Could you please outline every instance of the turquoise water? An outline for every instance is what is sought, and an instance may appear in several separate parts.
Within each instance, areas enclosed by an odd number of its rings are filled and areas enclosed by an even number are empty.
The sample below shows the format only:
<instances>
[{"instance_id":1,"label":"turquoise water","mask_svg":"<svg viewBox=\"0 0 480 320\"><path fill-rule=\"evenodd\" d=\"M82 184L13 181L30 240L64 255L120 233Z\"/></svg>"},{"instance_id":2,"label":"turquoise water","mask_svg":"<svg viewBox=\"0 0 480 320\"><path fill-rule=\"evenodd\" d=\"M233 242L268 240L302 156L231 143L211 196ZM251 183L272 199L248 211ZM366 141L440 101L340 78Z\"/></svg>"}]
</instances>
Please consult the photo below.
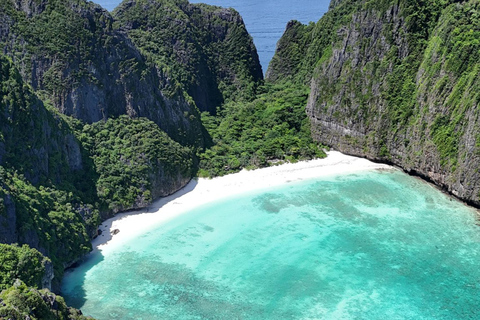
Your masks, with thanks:
<instances>
[{"instance_id":1,"label":"turquoise water","mask_svg":"<svg viewBox=\"0 0 480 320\"><path fill-rule=\"evenodd\" d=\"M63 293L68 303L99 319L390 319L480 319L480 285L480 230L476 223L475 212L457 201L453 201L431 186L397 171L369 172L289 184L261 193L254 193L205 206L154 228L132 241L103 256L98 254L66 276L63 285Z\"/></svg>"},{"instance_id":2,"label":"turquoise water","mask_svg":"<svg viewBox=\"0 0 480 320\"><path fill-rule=\"evenodd\" d=\"M191 3L205 3L218 6L235 8L242 16L245 22L247 29L252 36L258 52L263 71L266 72L269 63L274 54L277 41L279 40L285 29L287 22L294 19L304 23L317 22L328 9L330 0L299 0L295 1L287 0L264 0L260 1L256 0L192 0ZM94 1L110 11L120 4L121 0L96 0Z\"/></svg>"}]
</instances>

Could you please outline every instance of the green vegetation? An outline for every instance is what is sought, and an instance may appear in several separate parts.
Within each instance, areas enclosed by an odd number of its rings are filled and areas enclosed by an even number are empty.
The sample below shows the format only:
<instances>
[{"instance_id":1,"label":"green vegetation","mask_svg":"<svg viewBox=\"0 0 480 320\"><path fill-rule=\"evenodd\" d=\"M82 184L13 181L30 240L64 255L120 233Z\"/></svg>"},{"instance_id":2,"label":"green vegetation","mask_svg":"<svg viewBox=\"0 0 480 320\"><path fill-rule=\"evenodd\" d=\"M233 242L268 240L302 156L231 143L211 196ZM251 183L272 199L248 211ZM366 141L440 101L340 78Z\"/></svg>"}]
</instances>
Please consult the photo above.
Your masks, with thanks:
<instances>
[{"instance_id":1,"label":"green vegetation","mask_svg":"<svg viewBox=\"0 0 480 320\"><path fill-rule=\"evenodd\" d=\"M96 185L98 196L104 205L113 212L146 206L157 197L168 195L159 193L159 188L169 194L168 188L163 188L158 184L177 185L177 189L181 187L183 181L188 181L194 174L194 163L192 150L175 142L154 123L146 118L132 119L126 116L121 116L119 118L84 126L82 130L78 135L84 146L90 153L93 159L96 171L99 176Z\"/></svg>"},{"instance_id":2,"label":"green vegetation","mask_svg":"<svg viewBox=\"0 0 480 320\"><path fill-rule=\"evenodd\" d=\"M62 298L41 288L50 277L44 277L54 271L53 288L58 289L64 270L91 250L90 239L96 235L100 221L120 211L146 206L157 197L165 196L183 187L197 172L201 163L201 175L212 176L234 172L240 169L267 166L280 162L323 157L323 153L311 139L305 108L308 92L304 87L290 84L261 86L263 77L255 48L239 14L233 10L199 4L193 5L183 0L169 0L126 2L115 12L116 21L108 14L86 1L33 1L19 5L10 0L0 0L0 29L4 31L0 40L0 50L10 58L0 55L0 241L18 245L0 245L0 319L85 319L78 311L68 308ZM197 108L211 112L202 116L214 140L213 147L202 153L196 148L208 145L208 134L202 132ZM125 37L125 30L133 44Z\"/></svg>"},{"instance_id":3,"label":"green vegetation","mask_svg":"<svg viewBox=\"0 0 480 320\"><path fill-rule=\"evenodd\" d=\"M55 62L40 81L39 86L47 90L51 98L55 98L55 95L70 88L83 74L88 74L87 67L90 62L96 59L93 43L107 43L112 40L111 35L105 34L105 30L111 30L113 21L105 18L100 11L87 18L79 16L71 7L86 9L90 5L84 1L72 1L71 6L64 1L56 0L49 0L47 4L42 5L36 1L30 4L32 10L40 13L29 17L25 12L16 9L12 0L0 0L0 6L5 13L15 21L12 27L12 32L7 35L13 38L3 37L0 41L0 46L16 51L24 52L24 56L19 56L20 62L30 69L32 62L32 58L38 56L44 59L55 57ZM80 57L83 61L74 74L62 79L64 70L68 64ZM92 27L88 18L92 21L96 20L104 24L105 29ZM15 34L21 36L25 44L11 36Z\"/></svg>"},{"instance_id":4,"label":"green vegetation","mask_svg":"<svg viewBox=\"0 0 480 320\"><path fill-rule=\"evenodd\" d=\"M28 245L19 246L15 245L0 244L0 291L8 288L13 285L16 279L20 279L29 286L38 288L42 288L42 279L45 275L46 264L51 263L49 259L45 257L35 249L31 249Z\"/></svg>"},{"instance_id":5,"label":"green vegetation","mask_svg":"<svg viewBox=\"0 0 480 320\"><path fill-rule=\"evenodd\" d=\"M91 251L90 241L100 222L100 212L105 217L120 210L147 205L155 198L178 189L194 175L196 164L191 150L175 142L154 123L146 119L131 119L125 116L90 125L57 113L53 108L46 108L43 104L25 83L9 59L0 57L0 217L0 235L11 242L27 243L45 253L48 258L44 258L39 252L26 246L19 247L2 245L0 249L0 290L9 289L1 294L0 315L16 318L27 315L37 319L50 319L54 314L59 319L75 319L76 311L68 309L69 315L58 309L59 296L53 311L42 304L38 305L38 298L50 293L33 289L42 287L41 279L45 274L45 264L51 260L55 277L53 285L57 288L63 276L64 268ZM17 278L34 288L20 287L8 289Z\"/></svg>"},{"instance_id":6,"label":"green vegetation","mask_svg":"<svg viewBox=\"0 0 480 320\"><path fill-rule=\"evenodd\" d=\"M226 104L220 112L218 117L214 117L206 113L202 114L202 120L213 138L215 145L200 155L200 176L216 176L236 172L243 168L255 168L268 166L280 162L291 162L325 156L325 154L311 138L310 127L305 111L308 92L305 88L286 83L282 85L267 85L263 87L263 93L259 94L252 102L231 102Z\"/></svg>"},{"instance_id":7,"label":"green vegetation","mask_svg":"<svg viewBox=\"0 0 480 320\"><path fill-rule=\"evenodd\" d=\"M0 38L0 51L11 57L26 83L30 85L40 97L62 113L90 123L125 114L140 117L146 117L153 121L174 140L187 145L205 146L207 140L200 122L200 114L191 99L185 99L182 91L169 94L168 86L176 81L171 74L165 74L152 60L141 54L122 31L115 28L112 16L92 2L81 0L61 1L57 0L39 1L17 4L11 0L0 0L2 16L0 22L2 30L6 30Z\"/></svg>"},{"instance_id":8,"label":"green vegetation","mask_svg":"<svg viewBox=\"0 0 480 320\"><path fill-rule=\"evenodd\" d=\"M79 310L67 307L63 298L52 293L47 289L40 290L26 286L23 282L17 280L14 285L0 293L0 318L16 320L24 319L39 320L85 320L93 318L83 316Z\"/></svg>"},{"instance_id":9,"label":"green vegetation","mask_svg":"<svg viewBox=\"0 0 480 320\"><path fill-rule=\"evenodd\" d=\"M323 131L314 125L313 130L317 140L337 141L333 144L347 152L367 154L371 157L392 161L406 162L410 168L416 160L414 154L434 154L444 170L455 172L458 163L470 150L463 150L459 144L465 133L466 117L478 102L479 66L479 1L466 1L461 3L453 0L416 1L364 1L342 0L317 23L306 26L292 21L282 38L267 75L268 80L280 83L286 79L298 84L312 85L314 89L311 108L316 117L328 121L334 120L341 127L360 132L364 135L353 139L340 133L338 138L322 137Z\"/></svg>"},{"instance_id":10,"label":"green vegetation","mask_svg":"<svg viewBox=\"0 0 480 320\"><path fill-rule=\"evenodd\" d=\"M214 113L223 102L245 97L251 97L263 76L253 41L247 31L239 14L235 10L200 4L191 4L186 0L138 0L133 3L125 2L115 9L113 16L118 20L115 25L126 29L129 36L140 50L171 79L166 85L167 91L173 94L185 92L193 99L200 110Z\"/></svg>"},{"instance_id":11,"label":"green vegetation","mask_svg":"<svg viewBox=\"0 0 480 320\"><path fill-rule=\"evenodd\" d=\"M89 251L100 220L120 211L146 206L156 198L178 190L195 175L213 177L247 169L326 156L321 146L312 139L311 131L320 142L326 131L310 124L305 108L309 100L309 113L338 129L326 140L345 150L379 159L407 163L411 169L422 160L418 155L428 154L431 167L438 163L443 171L455 172L461 161L472 154L480 154L480 135L472 128L477 126L480 79L480 3L476 1L433 0L369 1L342 0L317 23L305 26L295 21L290 22L267 74L269 82L263 83L257 53L240 17L236 11L178 0L151 0L125 1L114 13L114 18L85 1L31 1L32 14L17 9L12 0L0 0L0 30L6 30L0 41L0 49L12 58L0 57L0 223L0 241L30 245L0 245L0 313L0 317L16 319L84 319L76 310L67 308L62 298L39 289L48 264L53 264L57 287L65 268ZM459 142L463 139L475 141L468 150ZM197 108L203 111L202 122L209 134L203 133ZM207 143L210 134L213 145L200 151ZM76 119L63 115L60 111L80 117ZM80 99L76 105L69 100Z\"/></svg>"},{"instance_id":12,"label":"green vegetation","mask_svg":"<svg viewBox=\"0 0 480 320\"><path fill-rule=\"evenodd\" d=\"M91 230L95 230L99 222L98 210L89 205L82 203L78 197L70 193L49 187L41 186L36 187L27 181L23 175L0 168L0 179L3 184L0 188L0 196L10 195L15 205L15 212L18 223L17 228L19 241L26 243L37 241L39 247L47 252L55 267L55 275L57 282L62 278L64 266L69 262L74 261L91 250L90 238Z\"/></svg>"}]
</instances>

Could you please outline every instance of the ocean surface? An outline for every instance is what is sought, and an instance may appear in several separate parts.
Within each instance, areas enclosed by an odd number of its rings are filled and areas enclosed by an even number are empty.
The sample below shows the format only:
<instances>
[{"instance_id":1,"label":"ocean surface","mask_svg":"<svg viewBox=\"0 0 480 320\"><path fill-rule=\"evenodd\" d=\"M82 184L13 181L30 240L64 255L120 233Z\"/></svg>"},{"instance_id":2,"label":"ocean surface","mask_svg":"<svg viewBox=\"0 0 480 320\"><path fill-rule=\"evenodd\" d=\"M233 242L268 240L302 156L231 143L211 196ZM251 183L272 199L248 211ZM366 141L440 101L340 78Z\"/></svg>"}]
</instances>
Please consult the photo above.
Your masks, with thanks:
<instances>
[{"instance_id":1,"label":"ocean surface","mask_svg":"<svg viewBox=\"0 0 480 320\"><path fill-rule=\"evenodd\" d=\"M201 207L161 225L153 226L138 238L105 252L94 255L81 266L66 274L62 290L68 303L99 319L317 319L348 319L389 320L400 319L431 320L480 319L480 230L475 211L448 197L430 185L395 170L366 172L291 183L277 188L249 194Z\"/></svg>"},{"instance_id":2,"label":"ocean surface","mask_svg":"<svg viewBox=\"0 0 480 320\"><path fill-rule=\"evenodd\" d=\"M276 44L282 35L288 22L294 19L306 24L312 21L317 22L328 9L331 0L299 0L295 1L287 0L202 0L191 0L190 3L205 3L218 6L235 8L242 16L245 22L247 29L252 36L258 52L260 60L264 73L266 72L268 65L275 52ZM122 1L114 0L95 1L111 12Z\"/></svg>"}]
</instances>

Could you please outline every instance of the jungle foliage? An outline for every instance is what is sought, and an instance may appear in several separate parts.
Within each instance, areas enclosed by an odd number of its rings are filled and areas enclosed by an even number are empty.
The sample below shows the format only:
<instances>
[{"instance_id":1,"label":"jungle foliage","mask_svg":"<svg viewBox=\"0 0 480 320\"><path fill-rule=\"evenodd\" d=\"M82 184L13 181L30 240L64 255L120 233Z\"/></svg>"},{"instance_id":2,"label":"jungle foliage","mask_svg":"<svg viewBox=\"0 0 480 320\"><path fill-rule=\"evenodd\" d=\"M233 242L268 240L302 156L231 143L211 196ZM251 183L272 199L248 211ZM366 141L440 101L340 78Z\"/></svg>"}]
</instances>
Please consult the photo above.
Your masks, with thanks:
<instances>
[{"instance_id":1,"label":"jungle foliage","mask_svg":"<svg viewBox=\"0 0 480 320\"><path fill-rule=\"evenodd\" d=\"M165 181L175 179L179 176L187 180L194 176L195 164L192 150L174 141L153 122L144 118L132 119L125 115L121 117L89 125L85 125L77 134L84 147L88 150L93 160L98 178L96 182L97 194L102 204L108 208L102 208L113 212L146 206L152 202L154 193L152 182L156 177L161 176Z\"/></svg>"},{"instance_id":2,"label":"jungle foliage","mask_svg":"<svg viewBox=\"0 0 480 320\"><path fill-rule=\"evenodd\" d=\"M38 288L42 288L42 279L45 274L45 265L51 261L42 255L38 250L30 248L28 245L19 246L15 245L0 244L0 291L8 288L13 285L16 279L19 279L29 286Z\"/></svg>"},{"instance_id":3,"label":"jungle foliage","mask_svg":"<svg viewBox=\"0 0 480 320\"><path fill-rule=\"evenodd\" d=\"M309 90L301 86L296 86L291 83L285 83L280 85L267 84L260 89L260 93L251 101L240 101L227 103L222 108L217 117L202 113L202 120L214 141L215 145L199 155L201 160L199 175L208 177L217 176L239 171L243 168L250 169L269 166L270 165L322 157L326 156L319 145L311 140L310 125L305 110Z\"/></svg>"}]
</instances>

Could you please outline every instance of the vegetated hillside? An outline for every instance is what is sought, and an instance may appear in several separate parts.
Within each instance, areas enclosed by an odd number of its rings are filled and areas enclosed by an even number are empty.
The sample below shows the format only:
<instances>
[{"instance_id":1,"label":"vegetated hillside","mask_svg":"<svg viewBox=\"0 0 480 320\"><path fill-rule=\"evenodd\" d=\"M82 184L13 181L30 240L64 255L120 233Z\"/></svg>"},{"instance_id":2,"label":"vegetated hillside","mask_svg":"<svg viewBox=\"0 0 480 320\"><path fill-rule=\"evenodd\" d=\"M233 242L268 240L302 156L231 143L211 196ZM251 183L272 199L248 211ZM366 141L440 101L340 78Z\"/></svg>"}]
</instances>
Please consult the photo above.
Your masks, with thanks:
<instances>
[{"instance_id":1,"label":"vegetated hillside","mask_svg":"<svg viewBox=\"0 0 480 320\"><path fill-rule=\"evenodd\" d=\"M0 56L0 136L2 140L1 146L3 155L0 160L0 241L6 243L22 243L27 244L52 258L61 274L65 265L88 252L90 248L88 230L95 229L99 213L85 205L86 201L95 201L95 184L86 177L88 161L82 157L81 146L66 123L58 117L53 116L23 82L18 72L6 58Z\"/></svg>"},{"instance_id":2,"label":"vegetated hillside","mask_svg":"<svg viewBox=\"0 0 480 320\"><path fill-rule=\"evenodd\" d=\"M0 0L0 51L11 57L24 79L33 89L62 113L90 123L125 114L134 117L145 117L150 119L177 141L185 144L201 146L205 144L205 133L202 129L198 111L194 104L187 101L182 92L172 92L168 89L171 76L147 61L126 35L114 28L114 20L108 12L96 4L82 0L41 0L37 1L21 0Z\"/></svg>"},{"instance_id":3,"label":"vegetated hillside","mask_svg":"<svg viewBox=\"0 0 480 320\"><path fill-rule=\"evenodd\" d=\"M298 83L310 84L311 90L307 110L311 120L313 135L316 140L347 153L397 164L407 171L421 175L468 202L480 205L480 171L480 137L478 108L480 100L480 1L357 1L337 1L330 11L315 25L303 26L292 21L281 40L275 57L269 69L268 78L277 81L286 77Z\"/></svg>"},{"instance_id":4,"label":"vegetated hillside","mask_svg":"<svg viewBox=\"0 0 480 320\"><path fill-rule=\"evenodd\" d=\"M203 127L196 104L203 105L207 111L222 110L218 116L204 114L210 133L215 136L215 148L200 156L207 175L217 175L247 167L264 166L277 161L292 161L324 155L310 137L305 108L307 93L304 88L286 86L261 86L262 76L254 46L239 15L235 11L201 5L190 5L184 1L168 2L167 24L153 16L142 22L168 37L141 43L142 54L124 32L139 42L145 35L142 27L135 39L135 27L124 17L117 24L106 10L83 0L56 1L0 0L0 242L5 256L0 273L0 317L18 319L83 318L79 312L68 308L61 299L41 287L58 289L64 271L91 250L90 239L96 235L100 221L120 211L147 206L154 198L171 194L185 185L197 173L198 161L195 154L210 144L209 135ZM173 21L189 24L186 39ZM170 47L162 41L173 35ZM162 54L169 56L163 61Z\"/></svg>"},{"instance_id":5,"label":"vegetated hillside","mask_svg":"<svg viewBox=\"0 0 480 320\"><path fill-rule=\"evenodd\" d=\"M0 315L1 319L5 319L18 320L22 319L41 320L55 320L59 319L80 320L93 320L93 318L83 316L81 311L67 306L63 298L51 292L47 289L39 289L26 286L22 281L17 279L14 285L0 293Z\"/></svg>"},{"instance_id":6,"label":"vegetated hillside","mask_svg":"<svg viewBox=\"0 0 480 320\"><path fill-rule=\"evenodd\" d=\"M0 155L0 242L28 244L50 258L54 264L57 284L63 273L63 269L91 250L90 239L95 235L101 216L105 218L119 211L147 206L155 198L168 195L180 189L195 175L194 151L175 142L153 122L145 118L131 119L126 116L89 125L47 109L41 101L22 80L18 72L7 58L0 56Z\"/></svg>"},{"instance_id":7,"label":"vegetated hillside","mask_svg":"<svg viewBox=\"0 0 480 320\"><path fill-rule=\"evenodd\" d=\"M186 72L197 77L212 77L215 90L221 93L220 99L205 97L206 109L216 108L225 100L252 94L261 80L261 71L255 49L241 19L236 12L203 6L194 7L182 2L174 4L191 10L189 18L200 26L192 27L190 34L200 49L197 56L208 60L207 71L197 60L161 61L146 49L142 54L122 30L117 30L110 14L92 3L80 0L56 1L0 0L0 242L5 244L5 259L0 269L1 289L7 289L0 294L0 317L41 319L82 317L78 311L66 307L62 299L41 288L57 290L64 271L91 250L90 239L96 235L99 222L119 211L148 206L157 197L168 195L180 189L195 175L198 165L195 152L210 143L195 103L187 91L191 89L181 76ZM181 55L184 49L173 44L173 51ZM172 25L171 35L179 33L179 29ZM29 246L15 247L15 243Z\"/></svg>"},{"instance_id":8,"label":"vegetated hillside","mask_svg":"<svg viewBox=\"0 0 480 320\"><path fill-rule=\"evenodd\" d=\"M172 79L169 89L171 93L184 90L191 96L200 110L215 113L217 108L225 101L253 95L263 76L257 53L251 37L248 33L241 17L234 9L228 9L202 4L191 4L186 0L125 0L114 10L113 15L121 29L126 32L136 46L165 73L171 75Z\"/></svg>"},{"instance_id":9,"label":"vegetated hillside","mask_svg":"<svg viewBox=\"0 0 480 320\"><path fill-rule=\"evenodd\" d=\"M0 244L0 319L10 319L14 320L27 319L68 319L75 320L92 319L83 316L79 310L67 307L63 298L54 294L48 289L53 274L51 261L36 250L32 249L25 245L21 247L13 245ZM37 288L45 288L40 290Z\"/></svg>"},{"instance_id":10,"label":"vegetated hillside","mask_svg":"<svg viewBox=\"0 0 480 320\"><path fill-rule=\"evenodd\" d=\"M0 294L0 318L23 319L29 315L39 319L47 319L47 309L52 308L36 297L49 296L52 304L57 301L55 305L59 314L77 312L66 308L61 310L62 304L47 290L59 285L64 268L91 250L90 236L95 232L99 222L98 210L92 205L85 202L95 198L95 184L87 178L89 159L84 156L81 145L74 136L73 132L63 120L51 113L23 81L10 60L0 55L0 236L0 251L0 290L9 289ZM35 288L48 288L41 293L20 283L13 288L16 278ZM22 247L7 245L21 242Z\"/></svg>"},{"instance_id":11,"label":"vegetated hillside","mask_svg":"<svg viewBox=\"0 0 480 320\"><path fill-rule=\"evenodd\" d=\"M239 171L244 168L251 169L289 162L326 157L325 153L321 150L321 146L314 142L311 136L310 124L305 112L308 95L308 88L287 83L280 85L266 85L259 88L259 92L252 101L232 101L223 106L217 117L212 116L207 113L202 113L202 119L214 142L214 146L200 155L200 176L219 176Z\"/></svg>"},{"instance_id":12,"label":"vegetated hillside","mask_svg":"<svg viewBox=\"0 0 480 320\"><path fill-rule=\"evenodd\" d=\"M47 313L35 313L47 306L57 312L77 312L72 309L63 310L62 299L46 291L36 290L44 288L57 290L65 269L80 259L91 250L90 239L96 235L101 218L106 218L119 211L147 206L156 197L169 195L182 187L194 176L196 165L193 150L174 141L153 122L145 118L133 119L125 116L89 125L57 113L54 109L46 106L23 81L19 73L8 58L0 56L0 243L29 245L21 248L6 245L1 247L0 280L0 290L16 285L0 295L0 317L24 318L28 315L33 318L47 319ZM30 287L14 282L18 278ZM38 298L47 297L43 306Z\"/></svg>"},{"instance_id":13,"label":"vegetated hillside","mask_svg":"<svg viewBox=\"0 0 480 320\"><path fill-rule=\"evenodd\" d=\"M93 159L98 177L96 184L98 195L102 210L115 213L126 210L146 207L155 199L169 195L185 186L196 173L196 163L192 149L181 145L174 141L153 122L145 118L133 119L125 116L119 118L84 126L80 125L78 134L83 144Z\"/></svg>"}]
</instances>

